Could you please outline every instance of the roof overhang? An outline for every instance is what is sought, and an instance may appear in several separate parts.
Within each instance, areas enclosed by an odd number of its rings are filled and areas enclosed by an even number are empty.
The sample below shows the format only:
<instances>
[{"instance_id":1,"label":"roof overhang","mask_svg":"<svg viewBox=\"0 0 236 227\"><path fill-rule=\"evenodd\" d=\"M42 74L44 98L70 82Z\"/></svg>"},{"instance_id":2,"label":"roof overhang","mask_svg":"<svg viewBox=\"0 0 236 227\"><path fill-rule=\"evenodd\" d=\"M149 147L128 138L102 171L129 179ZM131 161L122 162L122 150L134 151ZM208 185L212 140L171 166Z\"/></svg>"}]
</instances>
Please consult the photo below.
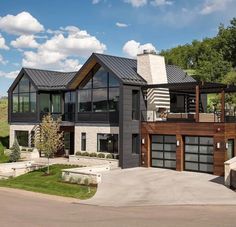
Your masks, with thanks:
<instances>
[{"instance_id":1,"label":"roof overhang","mask_svg":"<svg viewBox=\"0 0 236 227\"><path fill-rule=\"evenodd\" d=\"M166 88L174 92L183 92L190 93L195 92L196 86L199 86L201 93L209 94L212 93L217 93L223 91L224 91L227 93L236 92L236 86L234 85L229 85L220 83L204 82L199 82L195 81L197 82L176 83L162 84L151 84L142 86L142 89L161 88Z\"/></svg>"}]
</instances>

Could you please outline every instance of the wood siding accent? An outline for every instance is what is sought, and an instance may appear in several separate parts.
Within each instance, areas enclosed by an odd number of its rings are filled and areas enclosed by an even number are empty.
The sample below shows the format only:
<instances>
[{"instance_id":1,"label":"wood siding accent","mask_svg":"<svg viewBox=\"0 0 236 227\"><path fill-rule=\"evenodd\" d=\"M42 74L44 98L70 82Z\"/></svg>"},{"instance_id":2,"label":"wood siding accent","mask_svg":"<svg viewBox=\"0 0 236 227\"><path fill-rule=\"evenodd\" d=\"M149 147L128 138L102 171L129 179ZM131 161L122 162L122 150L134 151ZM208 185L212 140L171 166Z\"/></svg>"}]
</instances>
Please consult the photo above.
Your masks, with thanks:
<instances>
[{"instance_id":1,"label":"wood siding accent","mask_svg":"<svg viewBox=\"0 0 236 227\"><path fill-rule=\"evenodd\" d=\"M220 176L224 175L224 163L227 159L227 154L226 143L228 139L234 139L236 144L236 128L236 123L185 123L181 122L177 123L167 122L143 122L141 125L141 129L142 139L144 139L144 143L141 147L142 165L144 167L150 167L150 135L155 134L172 135L176 135L176 140L179 140L179 145L176 149L176 170L181 171L184 169L184 136L209 136L213 137L214 142L213 165L213 174ZM217 143L220 143L220 147L221 148L217 149ZM235 150L236 146L235 144Z\"/></svg>"}]
</instances>

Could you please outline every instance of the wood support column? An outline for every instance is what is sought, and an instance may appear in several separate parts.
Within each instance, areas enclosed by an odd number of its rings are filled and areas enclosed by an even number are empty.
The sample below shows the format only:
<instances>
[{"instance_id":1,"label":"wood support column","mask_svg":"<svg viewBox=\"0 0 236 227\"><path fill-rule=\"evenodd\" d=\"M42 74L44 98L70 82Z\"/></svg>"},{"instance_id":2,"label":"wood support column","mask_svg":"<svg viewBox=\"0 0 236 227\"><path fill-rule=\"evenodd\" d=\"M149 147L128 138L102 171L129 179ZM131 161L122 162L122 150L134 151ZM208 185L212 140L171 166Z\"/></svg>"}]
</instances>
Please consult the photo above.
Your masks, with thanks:
<instances>
[{"instance_id":1,"label":"wood support column","mask_svg":"<svg viewBox=\"0 0 236 227\"><path fill-rule=\"evenodd\" d=\"M225 92L223 89L221 92L221 122L225 122Z\"/></svg>"},{"instance_id":2,"label":"wood support column","mask_svg":"<svg viewBox=\"0 0 236 227\"><path fill-rule=\"evenodd\" d=\"M195 105L195 110L196 114L195 119L196 122L199 122L199 104L200 92L199 85L197 85L195 89L195 94L196 98Z\"/></svg>"},{"instance_id":3,"label":"wood support column","mask_svg":"<svg viewBox=\"0 0 236 227\"><path fill-rule=\"evenodd\" d=\"M184 169L184 144L182 135L177 134L176 137L176 141L179 141L176 143L178 143L176 147L176 170L179 171L183 171Z\"/></svg>"},{"instance_id":4,"label":"wood support column","mask_svg":"<svg viewBox=\"0 0 236 227\"><path fill-rule=\"evenodd\" d=\"M150 167L150 151L151 153L150 149L151 145L150 147L150 135L148 133L142 134L141 143L142 143L141 146L141 166L144 167Z\"/></svg>"}]
</instances>

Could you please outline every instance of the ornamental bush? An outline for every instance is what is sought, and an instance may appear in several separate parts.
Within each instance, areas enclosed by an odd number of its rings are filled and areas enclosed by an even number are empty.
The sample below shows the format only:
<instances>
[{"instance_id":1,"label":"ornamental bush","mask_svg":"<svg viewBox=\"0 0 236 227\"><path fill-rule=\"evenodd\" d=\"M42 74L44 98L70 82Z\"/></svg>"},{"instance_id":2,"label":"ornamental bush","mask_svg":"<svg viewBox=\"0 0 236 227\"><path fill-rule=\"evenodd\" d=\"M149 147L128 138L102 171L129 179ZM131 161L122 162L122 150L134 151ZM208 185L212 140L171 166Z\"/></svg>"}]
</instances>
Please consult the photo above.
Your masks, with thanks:
<instances>
[{"instance_id":1,"label":"ornamental bush","mask_svg":"<svg viewBox=\"0 0 236 227\"><path fill-rule=\"evenodd\" d=\"M15 139L13 145L11 149L12 151L9 157L9 161L12 162L17 162L20 158L20 147L18 142L17 139Z\"/></svg>"},{"instance_id":2,"label":"ornamental bush","mask_svg":"<svg viewBox=\"0 0 236 227\"><path fill-rule=\"evenodd\" d=\"M114 158L112 154L107 154L106 157L108 159L113 159Z\"/></svg>"},{"instance_id":3,"label":"ornamental bush","mask_svg":"<svg viewBox=\"0 0 236 227\"><path fill-rule=\"evenodd\" d=\"M93 152L94 153L90 153L90 157L97 157L97 153Z\"/></svg>"},{"instance_id":4,"label":"ornamental bush","mask_svg":"<svg viewBox=\"0 0 236 227\"><path fill-rule=\"evenodd\" d=\"M100 158L105 158L105 154L104 153L100 153L96 156Z\"/></svg>"}]
</instances>

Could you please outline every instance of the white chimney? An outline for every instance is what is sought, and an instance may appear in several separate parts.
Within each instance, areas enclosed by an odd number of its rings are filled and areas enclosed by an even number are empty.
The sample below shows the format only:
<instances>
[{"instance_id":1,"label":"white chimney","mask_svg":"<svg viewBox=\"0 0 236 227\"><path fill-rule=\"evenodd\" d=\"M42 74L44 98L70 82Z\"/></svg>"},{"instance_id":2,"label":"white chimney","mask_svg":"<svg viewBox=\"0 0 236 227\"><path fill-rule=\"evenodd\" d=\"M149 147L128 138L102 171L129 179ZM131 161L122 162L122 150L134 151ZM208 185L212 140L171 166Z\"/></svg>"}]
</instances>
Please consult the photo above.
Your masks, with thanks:
<instances>
[{"instance_id":1,"label":"white chimney","mask_svg":"<svg viewBox=\"0 0 236 227\"><path fill-rule=\"evenodd\" d=\"M148 84L164 84L168 83L165 62L165 60L163 56L158 55L153 51L148 51L144 50L142 54L137 55L137 73L141 76L146 80ZM147 114L154 114L155 111L157 111L155 115L151 118L159 118L158 115L162 115L160 113L171 110L170 109L170 98L169 89L165 88L153 88L147 90L147 105L148 110L152 110Z\"/></svg>"},{"instance_id":2,"label":"white chimney","mask_svg":"<svg viewBox=\"0 0 236 227\"><path fill-rule=\"evenodd\" d=\"M156 54L154 51L150 51L144 50L142 54L137 55L137 73L141 76L146 80L148 84L161 84L168 83L167 78L166 70L165 61L164 57Z\"/></svg>"}]
</instances>

